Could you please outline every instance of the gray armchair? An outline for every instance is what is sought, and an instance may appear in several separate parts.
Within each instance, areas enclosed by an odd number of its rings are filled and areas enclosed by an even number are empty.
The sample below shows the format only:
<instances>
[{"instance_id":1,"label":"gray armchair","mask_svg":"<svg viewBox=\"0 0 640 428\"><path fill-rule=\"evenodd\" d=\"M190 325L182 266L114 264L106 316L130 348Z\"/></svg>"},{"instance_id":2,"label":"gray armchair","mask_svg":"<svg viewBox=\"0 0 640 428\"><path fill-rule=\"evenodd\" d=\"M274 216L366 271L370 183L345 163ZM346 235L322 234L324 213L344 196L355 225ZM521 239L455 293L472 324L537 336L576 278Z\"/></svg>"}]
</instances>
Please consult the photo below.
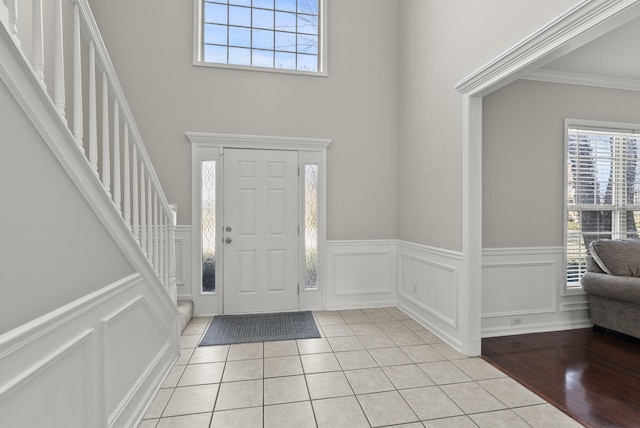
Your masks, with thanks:
<instances>
[{"instance_id":1,"label":"gray armchair","mask_svg":"<svg viewBox=\"0 0 640 428\"><path fill-rule=\"evenodd\" d=\"M581 279L581 286L589 296L591 317L595 330L608 329L635 337L640 339L640 240L634 239L610 240L603 239L592 242L590 246L590 256L587 260L587 271Z\"/></svg>"}]
</instances>

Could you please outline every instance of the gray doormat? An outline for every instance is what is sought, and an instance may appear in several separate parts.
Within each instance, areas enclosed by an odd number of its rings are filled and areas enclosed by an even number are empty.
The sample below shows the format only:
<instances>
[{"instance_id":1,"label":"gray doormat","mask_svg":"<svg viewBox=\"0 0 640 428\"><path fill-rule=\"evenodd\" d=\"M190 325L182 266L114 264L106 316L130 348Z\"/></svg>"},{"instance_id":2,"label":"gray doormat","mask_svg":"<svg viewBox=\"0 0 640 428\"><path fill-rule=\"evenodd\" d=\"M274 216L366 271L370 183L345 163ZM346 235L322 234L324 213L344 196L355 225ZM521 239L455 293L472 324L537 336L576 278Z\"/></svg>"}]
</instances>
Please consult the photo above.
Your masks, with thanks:
<instances>
[{"instance_id":1,"label":"gray doormat","mask_svg":"<svg viewBox=\"0 0 640 428\"><path fill-rule=\"evenodd\" d=\"M199 345L203 346L282 340L314 338L321 337L313 316L309 310L301 312L274 313L264 314L228 315L215 316Z\"/></svg>"}]
</instances>

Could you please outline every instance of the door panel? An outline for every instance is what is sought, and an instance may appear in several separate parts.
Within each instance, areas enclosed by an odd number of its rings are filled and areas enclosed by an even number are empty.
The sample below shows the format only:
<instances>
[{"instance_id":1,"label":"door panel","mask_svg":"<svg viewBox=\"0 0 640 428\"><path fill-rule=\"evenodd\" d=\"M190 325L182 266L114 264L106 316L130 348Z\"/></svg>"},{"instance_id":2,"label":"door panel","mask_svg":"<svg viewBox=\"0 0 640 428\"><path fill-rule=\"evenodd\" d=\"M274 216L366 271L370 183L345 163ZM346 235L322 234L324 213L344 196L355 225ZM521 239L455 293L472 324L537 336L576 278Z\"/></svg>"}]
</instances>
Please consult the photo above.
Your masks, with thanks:
<instances>
[{"instance_id":1,"label":"door panel","mask_svg":"<svg viewBox=\"0 0 640 428\"><path fill-rule=\"evenodd\" d=\"M224 153L223 232L224 252L224 313L272 312L298 309L298 280L299 276L298 233L298 153L289 151L226 149Z\"/></svg>"}]
</instances>

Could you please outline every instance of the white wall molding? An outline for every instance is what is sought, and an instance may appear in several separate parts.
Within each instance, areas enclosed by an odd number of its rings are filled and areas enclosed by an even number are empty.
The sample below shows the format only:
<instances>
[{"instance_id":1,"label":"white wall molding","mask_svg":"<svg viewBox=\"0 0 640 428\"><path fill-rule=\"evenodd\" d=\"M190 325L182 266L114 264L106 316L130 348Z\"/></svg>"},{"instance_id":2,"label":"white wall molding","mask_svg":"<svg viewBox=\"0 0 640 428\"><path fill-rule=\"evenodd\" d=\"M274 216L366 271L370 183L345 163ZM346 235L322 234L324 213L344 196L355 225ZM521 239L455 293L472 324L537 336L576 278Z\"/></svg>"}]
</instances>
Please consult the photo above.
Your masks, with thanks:
<instances>
[{"instance_id":1,"label":"white wall molding","mask_svg":"<svg viewBox=\"0 0 640 428\"><path fill-rule=\"evenodd\" d=\"M331 143L331 139L310 138L302 137L289 137L273 136L251 135L235 134L213 133L187 132L186 135L191 143L200 146L217 146L229 148L243 148L260 149L283 150L308 151L325 151Z\"/></svg>"},{"instance_id":2,"label":"white wall molding","mask_svg":"<svg viewBox=\"0 0 640 428\"><path fill-rule=\"evenodd\" d=\"M395 262L396 240L343 240L341 241L327 241L326 246L325 268L324 280L320 286L326 309L344 309L368 307L393 306L396 300L395 271Z\"/></svg>"},{"instance_id":3,"label":"white wall molding","mask_svg":"<svg viewBox=\"0 0 640 428\"><path fill-rule=\"evenodd\" d=\"M576 311L584 311L589 310L590 306L589 301L587 300L581 300L583 301L571 302L563 302L561 305L561 309L563 312Z\"/></svg>"},{"instance_id":4,"label":"white wall molding","mask_svg":"<svg viewBox=\"0 0 640 428\"><path fill-rule=\"evenodd\" d=\"M26 324L0 337L0 420L12 426L135 426L178 356L178 343L172 339L178 335L178 325L160 302L165 298L156 294L140 274L132 274ZM40 404L36 410L32 405L35 399Z\"/></svg>"},{"instance_id":5,"label":"white wall molding","mask_svg":"<svg viewBox=\"0 0 640 428\"><path fill-rule=\"evenodd\" d=\"M40 425L30 425L28 421L38 420L40 415L44 426L47 420L53 420L59 423L64 419L65 426L89 426L94 424L92 411L95 407L91 371L91 360L94 353L91 340L94 330L89 328L43 356L36 363L25 367L23 371L10 381L0 387L0 420L7 426L42 426ZM68 379L55 379L55 373L67 372ZM52 384L50 380L58 380L67 385ZM66 390L63 398L53 398L59 395L61 390ZM39 409L33 409L33 402L38 402ZM69 412L68 408L73 408L76 412Z\"/></svg>"},{"instance_id":6,"label":"white wall molding","mask_svg":"<svg viewBox=\"0 0 640 428\"><path fill-rule=\"evenodd\" d=\"M423 267L426 271L430 270L434 272L439 271L449 278L452 286L452 290L449 296L453 305L449 314L445 314L438 308L431 305L427 302L423 301L417 296L418 292L418 285L412 282L409 288L402 287L398 290L399 295L425 310L454 328L457 328L457 317L458 307L457 302L459 279L459 268L447 264L434 262L422 257L401 253L398 260L400 276L404 271L404 266L408 263L414 262Z\"/></svg>"},{"instance_id":7,"label":"white wall molding","mask_svg":"<svg viewBox=\"0 0 640 428\"><path fill-rule=\"evenodd\" d=\"M176 285L178 288L178 298L191 298L191 265L192 227L191 225L178 225L175 230L176 278Z\"/></svg>"},{"instance_id":8,"label":"white wall molding","mask_svg":"<svg viewBox=\"0 0 640 428\"><path fill-rule=\"evenodd\" d=\"M640 16L640 0L583 0L573 8L456 84L455 88L462 94L462 138L463 176L462 207L463 211L462 234L463 264L461 286L461 312L464 316L459 333L466 355L479 355L481 350L480 331L482 284L482 184L482 97L489 94L608 32Z\"/></svg>"},{"instance_id":9,"label":"white wall molding","mask_svg":"<svg viewBox=\"0 0 640 428\"><path fill-rule=\"evenodd\" d=\"M138 274L133 274L101 289L34 320L19 327L1 336L0 337L0 359L19 348L27 346L30 342L50 333L65 324L71 322L85 313L90 311L97 306L111 299L130 288L142 282L142 277Z\"/></svg>"},{"instance_id":10,"label":"white wall molding","mask_svg":"<svg viewBox=\"0 0 640 428\"><path fill-rule=\"evenodd\" d=\"M482 299L482 336L486 337L577 328L590 326L587 297L583 294L565 295L564 251L563 247L515 247L513 248L487 248L483 250L482 279L483 288Z\"/></svg>"},{"instance_id":11,"label":"white wall molding","mask_svg":"<svg viewBox=\"0 0 640 428\"><path fill-rule=\"evenodd\" d=\"M462 266L462 254L458 252L431 247L405 241L397 241L397 278L398 288L397 305L456 349L462 351L463 341L459 331L460 313L460 274Z\"/></svg>"},{"instance_id":12,"label":"white wall molding","mask_svg":"<svg viewBox=\"0 0 640 428\"><path fill-rule=\"evenodd\" d=\"M556 320L549 322L536 323L524 325L504 327L498 327L482 328L483 338L506 336L513 335L537 333L559 331L584 328L588 328L592 326L592 324L589 320L581 319L574 320L570 319L564 320Z\"/></svg>"},{"instance_id":13,"label":"white wall molding","mask_svg":"<svg viewBox=\"0 0 640 428\"><path fill-rule=\"evenodd\" d=\"M463 93L477 97L482 97L583 45L608 32L640 16L640 2L636 0L584 0L574 7L501 55L455 85L456 89Z\"/></svg>"},{"instance_id":14,"label":"white wall molding","mask_svg":"<svg viewBox=\"0 0 640 428\"><path fill-rule=\"evenodd\" d=\"M618 77L569 72L544 69L538 69L520 78L526 80L538 81L552 83L568 84L631 91L640 91L640 81L636 79L622 78Z\"/></svg>"}]
</instances>

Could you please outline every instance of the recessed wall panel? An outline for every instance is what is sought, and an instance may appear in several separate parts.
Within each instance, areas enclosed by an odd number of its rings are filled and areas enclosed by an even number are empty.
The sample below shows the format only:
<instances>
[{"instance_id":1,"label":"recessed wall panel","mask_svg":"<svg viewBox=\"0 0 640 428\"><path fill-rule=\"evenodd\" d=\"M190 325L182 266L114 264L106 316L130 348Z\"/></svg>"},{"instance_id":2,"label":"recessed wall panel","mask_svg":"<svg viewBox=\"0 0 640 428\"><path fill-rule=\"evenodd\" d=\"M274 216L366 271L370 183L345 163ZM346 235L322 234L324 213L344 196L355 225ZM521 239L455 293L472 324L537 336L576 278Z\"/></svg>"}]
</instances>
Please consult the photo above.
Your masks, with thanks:
<instances>
[{"instance_id":1,"label":"recessed wall panel","mask_svg":"<svg viewBox=\"0 0 640 428\"><path fill-rule=\"evenodd\" d=\"M520 262L488 264L483 265L483 274L482 281L483 287L482 312L483 316L501 316L513 314L555 312L556 273L554 261L547 261L533 262Z\"/></svg>"},{"instance_id":2,"label":"recessed wall panel","mask_svg":"<svg viewBox=\"0 0 640 428\"><path fill-rule=\"evenodd\" d=\"M40 355L46 362L29 368L24 373L16 373L14 386L4 390L0 395L0 426L5 427L86 427L90 426L92 406L91 399L92 394L91 385L92 376L90 363L91 357L91 345L90 336L86 335L73 343L67 344L59 351L48 355Z\"/></svg>"},{"instance_id":3,"label":"recessed wall panel","mask_svg":"<svg viewBox=\"0 0 640 428\"><path fill-rule=\"evenodd\" d=\"M120 310L114 313L103 322L104 328L104 344L105 372L104 377L107 384L105 401L106 399L107 413L111 416L121 403L122 398L127 396L137 382L140 375L145 372L158 353L167 343L167 331L162 330L162 324L149 305L143 298L139 298Z\"/></svg>"},{"instance_id":4,"label":"recessed wall panel","mask_svg":"<svg viewBox=\"0 0 640 428\"><path fill-rule=\"evenodd\" d=\"M368 294L371 293L389 293L391 276L390 269L390 253L344 253L342 254L335 254L333 259L334 273L334 295Z\"/></svg>"},{"instance_id":5,"label":"recessed wall panel","mask_svg":"<svg viewBox=\"0 0 640 428\"><path fill-rule=\"evenodd\" d=\"M455 266L444 264L407 254L400 254L399 260L400 284L401 295L447 323L453 327L457 326L458 271Z\"/></svg>"}]
</instances>

